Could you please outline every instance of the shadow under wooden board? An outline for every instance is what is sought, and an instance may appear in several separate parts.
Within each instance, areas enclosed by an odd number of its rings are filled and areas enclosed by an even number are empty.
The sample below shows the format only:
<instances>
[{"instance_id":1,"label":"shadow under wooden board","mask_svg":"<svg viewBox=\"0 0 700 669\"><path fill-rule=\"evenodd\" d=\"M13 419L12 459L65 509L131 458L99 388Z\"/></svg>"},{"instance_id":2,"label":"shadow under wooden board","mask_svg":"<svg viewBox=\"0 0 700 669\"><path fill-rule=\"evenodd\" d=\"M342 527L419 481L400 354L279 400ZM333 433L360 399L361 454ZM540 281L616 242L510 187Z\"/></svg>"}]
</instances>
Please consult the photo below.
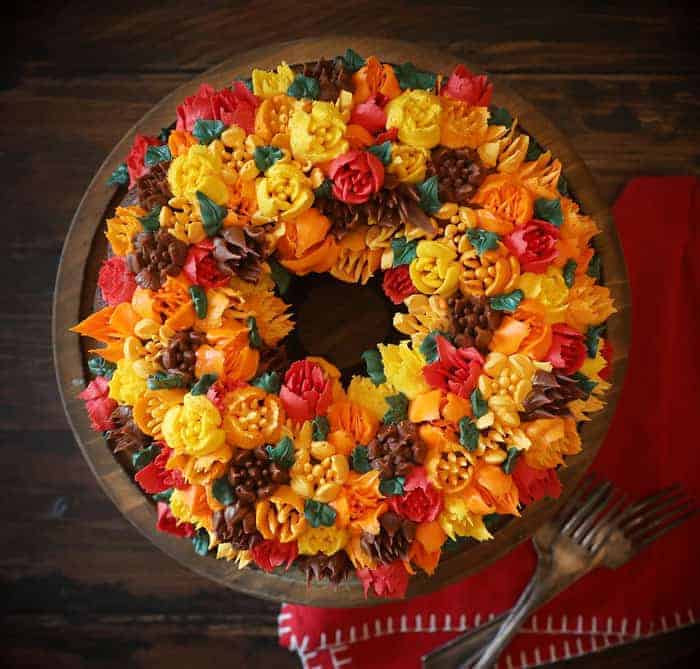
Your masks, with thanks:
<instances>
[{"instance_id":1,"label":"shadow under wooden board","mask_svg":"<svg viewBox=\"0 0 700 669\"><path fill-rule=\"evenodd\" d=\"M136 133L155 135L175 119L177 105L204 81L221 88L237 77L247 77L254 67L271 68L282 60L294 64L337 55L349 47L366 56L373 54L388 62L412 61L420 68L447 73L461 60L438 47L388 40L335 36L261 48L232 58L175 90L144 116L118 144L95 175L78 208L64 244L54 295L53 326L54 356L59 387L65 410L78 444L100 484L122 513L153 543L184 566L227 587L264 598L323 606L358 606L382 602L376 599L365 600L360 584L355 578L335 589L324 583L307 586L303 573L293 567L287 572L268 574L256 569L238 570L232 563L196 555L190 542L156 531L154 506L114 458L101 435L92 431L82 402L75 397L88 377L85 356L77 335L67 330L92 311L98 266L105 256L104 217L123 195L107 184L108 177L127 154ZM591 464L607 432L624 379L630 331L629 291L623 255L608 206L603 202L585 165L565 138L543 115L496 79L493 103L517 116L523 128L562 161L569 186L584 212L594 217L602 231L596 241L602 260L605 284L610 288L618 311L610 318L608 332L614 348L612 389L607 396L607 406L582 428L583 453L568 459L568 466L560 472L565 489L559 504L563 502ZM554 513L558 505L546 500L528 506L522 517L508 523L496 533L493 541L465 544L461 550L445 555L433 577L417 576L410 581L407 597L428 593L470 575L504 555L529 536Z\"/></svg>"}]
</instances>

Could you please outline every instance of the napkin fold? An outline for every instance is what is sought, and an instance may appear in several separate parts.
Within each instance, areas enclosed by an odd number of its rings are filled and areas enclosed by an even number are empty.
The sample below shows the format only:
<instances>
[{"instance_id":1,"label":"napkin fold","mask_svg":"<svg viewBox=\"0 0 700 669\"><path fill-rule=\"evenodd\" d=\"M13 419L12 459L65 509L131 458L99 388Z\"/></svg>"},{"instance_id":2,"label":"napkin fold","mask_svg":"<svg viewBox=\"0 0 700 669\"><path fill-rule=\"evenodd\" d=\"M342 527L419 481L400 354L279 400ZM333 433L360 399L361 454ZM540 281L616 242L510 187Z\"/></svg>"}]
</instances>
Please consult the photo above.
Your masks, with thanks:
<instances>
[{"instance_id":1,"label":"napkin fold","mask_svg":"<svg viewBox=\"0 0 700 669\"><path fill-rule=\"evenodd\" d=\"M635 498L680 481L688 493L700 500L700 469L697 465L698 436L694 433L700 401L700 232L700 180L693 177L642 177L630 182L614 206L614 217L627 262L632 295L632 338L626 382L610 429L592 469L612 481ZM695 573L700 562L699 521L696 517L660 539L626 566L614 571L600 569L578 582L534 615L501 658L500 666L516 669L596 651L617 644L691 624L700 606L700 582ZM359 609L326 609L284 604L279 615L279 644L297 652L305 668L370 667L419 669L421 655L514 604L536 565L534 551L527 542L496 563L457 584L412 600Z\"/></svg>"}]
</instances>

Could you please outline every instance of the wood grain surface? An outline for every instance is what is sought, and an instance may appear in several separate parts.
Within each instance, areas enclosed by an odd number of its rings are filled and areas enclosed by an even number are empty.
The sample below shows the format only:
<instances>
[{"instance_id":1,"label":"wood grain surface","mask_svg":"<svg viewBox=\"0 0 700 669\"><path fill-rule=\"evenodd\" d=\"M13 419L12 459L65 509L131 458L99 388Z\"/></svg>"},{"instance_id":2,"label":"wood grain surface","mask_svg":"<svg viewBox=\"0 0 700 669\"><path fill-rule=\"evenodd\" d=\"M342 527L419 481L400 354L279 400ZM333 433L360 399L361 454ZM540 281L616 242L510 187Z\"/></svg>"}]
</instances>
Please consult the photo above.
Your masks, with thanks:
<instances>
[{"instance_id":1,"label":"wood grain surface","mask_svg":"<svg viewBox=\"0 0 700 669\"><path fill-rule=\"evenodd\" d=\"M657 5L596 9L587 4L536 3L491 14L471 4L355 3L341 7L327 2L210 4L162 3L149 7L128 2L106 3L28 3L13 22L15 40L2 64L2 196L7 250L3 269L0 407L5 501L1 510L6 537L1 559L6 641L0 655L12 666L189 666L205 652L208 660L251 666L263 661L272 666L295 666L296 660L269 640L274 630L274 605L223 590L175 565L136 533L101 492L77 450L62 413L51 368L49 314L58 256L72 215L89 180L117 140L166 93L217 63L264 44L338 31L443 44L451 54L495 74L555 121L593 172L606 201L611 202L627 180L641 174L697 174L699 166L697 16L688 7ZM678 633L575 662L582 666L670 666L697 651L697 634Z\"/></svg>"}]
</instances>

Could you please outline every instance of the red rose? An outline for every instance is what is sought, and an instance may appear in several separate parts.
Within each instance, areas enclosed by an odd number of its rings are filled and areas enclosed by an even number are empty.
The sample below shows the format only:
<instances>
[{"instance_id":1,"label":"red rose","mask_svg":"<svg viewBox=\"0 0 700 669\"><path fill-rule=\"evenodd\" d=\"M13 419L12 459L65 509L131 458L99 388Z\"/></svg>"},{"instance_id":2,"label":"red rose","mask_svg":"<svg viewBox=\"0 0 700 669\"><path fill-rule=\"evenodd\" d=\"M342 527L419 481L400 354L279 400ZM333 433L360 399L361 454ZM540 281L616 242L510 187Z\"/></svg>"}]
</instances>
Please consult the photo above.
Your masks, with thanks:
<instances>
[{"instance_id":1,"label":"red rose","mask_svg":"<svg viewBox=\"0 0 700 669\"><path fill-rule=\"evenodd\" d=\"M391 598L403 598L407 589L409 577L403 562L399 559L391 563L382 565L374 569L359 569L355 571L362 584L366 598L371 585L377 596Z\"/></svg>"},{"instance_id":2,"label":"red rose","mask_svg":"<svg viewBox=\"0 0 700 669\"><path fill-rule=\"evenodd\" d=\"M519 501L526 505L543 498L545 496L555 499L559 497L562 489L561 483L557 476L556 469L550 469L542 470L533 468L526 464L523 458L518 458L517 462L512 474L512 477L518 489L519 495Z\"/></svg>"},{"instance_id":3,"label":"red rose","mask_svg":"<svg viewBox=\"0 0 700 669\"><path fill-rule=\"evenodd\" d=\"M160 444L160 451L153 461L138 471L135 475L135 479L143 491L149 494L155 494L172 488L183 489L188 486L183 475L179 470L170 470L166 469L167 462L170 457L172 450L164 444Z\"/></svg>"},{"instance_id":4,"label":"red rose","mask_svg":"<svg viewBox=\"0 0 700 669\"><path fill-rule=\"evenodd\" d=\"M404 485L404 496L394 496L389 499L389 505L396 514L416 522L423 522L432 521L436 519L442 507L442 496L428 481L423 467L414 467Z\"/></svg>"},{"instance_id":5,"label":"red rose","mask_svg":"<svg viewBox=\"0 0 700 669\"><path fill-rule=\"evenodd\" d=\"M469 396L475 387L483 366L484 360L480 353L473 347L456 349L444 336L437 335L436 339L438 360L424 367L423 371L424 377L431 386L448 391L465 398Z\"/></svg>"},{"instance_id":6,"label":"red rose","mask_svg":"<svg viewBox=\"0 0 700 669\"><path fill-rule=\"evenodd\" d=\"M401 304L405 298L418 292L410 277L409 268L408 264L388 269L384 274L382 286L384 292L391 301L395 304Z\"/></svg>"},{"instance_id":7,"label":"red rose","mask_svg":"<svg viewBox=\"0 0 700 669\"><path fill-rule=\"evenodd\" d=\"M186 260L183 269L184 274L193 284L208 288L213 288L226 285L229 281L230 275L223 272L219 269L216 261L213 256L214 245L212 239L207 239L193 246L190 246Z\"/></svg>"},{"instance_id":8,"label":"red rose","mask_svg":"<svg viewBox=\"0 0 700 669\"><path fill-rule=\"evenodd\" d=\"M601 349L601 354L608 364L599 372L599 377L605 381L610 381L612 370L612 366L613 348L611 342L607 339L605 339Z\"/></svg>"},{"instance_id":9,"label":"red rose","mask_svg":"<svg viewBox=\"0 0 700 669\"><path fill-rule=\"evenodd\" d=\"M242 128L250 135L254 132L255 111L260 102L258 98L241 82L234 82L232 89L224 89L217 91L211 86L207 84L202 84L196 94L186 98L182 104L177 108L177 119L176 130L192 131L197 120L220 120L226 125L236 125Z\"/></svg>"},{"instance_id":10,"label":"red rose","mask_svg":"<svg viewBox=\"0 0 700 669\"><path fill-rule=\"evenodd\" d=\"M159 531L175 535L181 537L192 537L194 534L194 526L189 523L179 523L172 513L169 505L165 502L159 501L157 504L157 522L156 526Z\"/></svg>"},{"instance_id":11,"label":"red rose","mask_svg":"<svg viewBox=\"0 0 700 669\"><path fill-rule=\"evenodd\" d=\"M517 257L520 263L522 272L543 273L557 256L557 242L559 238L559 229L549 222L533 219L528 223L518 226L507 236L503 240L510 252Z\"/></svg>"},{"instance_id":12,"label":"red rose","mask_svg":"<svg viewBox=\"0 0 700 669\"><path fill-rule=\"evenodd\" d=\"M149 146L158 146L162 143L156 138L137 134L134 139L132 147L126 159L126 163L130 178L129 188L134 186L137 179L150 171L145 164L145 156Z\"/></svg>"},{"instance_id":13,"label":"red rose","mask_svg":"<svg viewBox=\"0 0 700 669\"><path fill-rule=\"evenodd\" d=\"M465 65L457 65L448 80L447 83L441 91L441 95L446 96L463 101L470 105L477 106L489 106L493 91L493 86L488 80L487 76L483 75L475 76Z\"/></svg>"},{"instance_id":14,"label":"red rose","mask_svg":"<svg viewBox=\"0 0 700 669\"><path fill-rule=\"evenodd\" d=\"M77 397L85 401L87 410L93 430L101 432L112 429L115 427L111 419L111 414L117 407L117 402L108 397L109 387L108 381L105 377L99 376L92 380L89 384Z\"/></svg>"},{"instance_id":15,"label":"red rose","mask_svg":"<svg viewBox=\"0 0 700 669\"><path fill-rule=\"evenodd\" d=\"M328 172L329 176L333 182L333 194L335 198L349 204L360 204L366 202L372 194L378 191L384 184L384 168L380 160L372 154L366 151L352 150L333 160L330 164Z\"/></svg>"},{"instance_id":16,"label":"red rose","mask_svg":"<svg viewBox=\"0 0 700 669\"><path fill-rule=\"evenodd\" d=\"M298 360L293 363L286 372L279 396L288 416L297 421L309 420L318 415L324 415L333 399L333 390L331 380L326 376L319 364L306 360Z\"/></svg>"},{"instance_id":17,"label":"red rose","mask_svg":"<svg viewBox=\"0 0 700 669\"><path fill-rule=\"evenodd\" d=\"M99 273L98 284L105 302L111 307L123 302L130 302L136 287L134 275L128 268L125 257L114 256L103 263Z\"/></svg>"},{"instance_id":18,"label":"red rose","mask_svg":"<svg viewBox=\"0 0 700 669\"><path fill-rule=\"evenodd\" d=\"M560 323L552 325L552 344L546 358L556 368L563 374L568 376L578 371L584 362L586 357L586 348L582 334L570 327Z\"/></svg>"},{"instance_id":19,"label":"red rose","mask_svg":"<svg viewBox=\"0 0 700 669\"><path fill-rule=\"evenodd\" d=\"M354 108L350 119L350 123L359 125L363 127L369 132L374 135L385 130L387 117L383 107L387 100L381 96L374 96L359 104Z\"/></svg>"},{"instance_id":20,"label":"red rose","mask_svg":"<svg viewBox=\"0 0 700 669\"><path fill-rule=\"evenodd\" d=\"M251 553L256 565L265 571L270 572L275 568L280 566L286 563L287 571L298 555L298 547L296 541L281 543L275 540L266 540L257 544L251 549Z\"/></svg>"},{"instance_id":21,"label":"red rose","mask_svg":"<svg viewBox=\"0 0 700 669\"><path fill-rule=\"evenodd\" d=\"M379 134L375 139L375 145L380 144L386 141L395 142L398 138L398 127L393 127Z\"/></svg>"}]
</instances>

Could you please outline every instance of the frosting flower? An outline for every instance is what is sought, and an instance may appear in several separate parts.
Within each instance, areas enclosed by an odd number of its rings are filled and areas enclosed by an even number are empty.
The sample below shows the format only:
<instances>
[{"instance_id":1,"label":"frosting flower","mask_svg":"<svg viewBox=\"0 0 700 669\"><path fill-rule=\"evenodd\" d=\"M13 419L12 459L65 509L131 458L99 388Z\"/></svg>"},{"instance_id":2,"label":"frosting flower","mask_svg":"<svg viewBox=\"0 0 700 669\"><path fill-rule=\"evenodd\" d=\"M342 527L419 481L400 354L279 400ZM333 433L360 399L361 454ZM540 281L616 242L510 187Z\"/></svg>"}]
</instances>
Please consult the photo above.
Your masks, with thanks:
<instances>
[{"instance_id":1,"label":"frosting flower","mask_svg":"<svg viewBox=\"0 0 700 669\"><path fill-rule=\"evenodd\" d=\"M552 343L546 359L551 362L553 367L557 369L566 376L570 376L579 370L586 358L586 347L581 333L563 324L557 323L552 328Z\"/></svg>"},{"instance_id":2,"label":"frosting flower","mask_svg":"<svg viewBox=\"0 0 700 669\"><path fill-rule=\"evenodd\" d=\"M128 268L126 261L123 257L118 256L114 256L102 263L98 278L98 285L102 294L103 298L108 305L115 306L122 302L129 302L136 287L134 275Z\"/></svg>"},{"instance_id":3,"label":"frosting flower","mask_svg":"<svg viewBox=\"0 0 700 669\"><path fill-rule=\"evenodd\" d=\"M145 216L148 212L138 206L132 206L128 207L117 207L115 213L114 217L107 219L106 225L107 229L105 234L114 254L118 256L125 256L133 251L133 240L142 229L139 218Z\"/></svg>"},{"instance_id":4,"label":"frosting flower","mask_svg":"<svg viewBox=\"0 0 700 669\"><path fill-rule=\"evenodd\" d=\"M149 146L156 146L160 145L160 141L156 138L137 134L134 139L131 149L126 159L126 163L130 179L129 189L134 186L137 179L151 171L145 164L145 156Z\"/></svg>"},{"instance_id":5,"label":"frosting flower","mask_svg":"<svg viewBox=\"0 0 700 669\"><path fill-rule=\"evenodd\" d=\"M223 398L223 428L226 433L227 440L231 445L246 449L252 449L265 444L274 443L280 438L282 426L285 418L280 399L275 395L255 386L242 386L234 390Z\"/></svg>"},{"instance_id":6,"label":"frosting flower","mask_svg":"<svg viewBox=\"0 0 700 669\"><path fill-rule=\"evenodd\" d=\"M183 404L170 408L163 419L162 432L166 442L176 453L183 452L189 455L203 456L218 450L224 444L226 436L224 431L221 427L222 419L219 412L209 399L202 395L192 395L188 393L184 398Z\"/></svg>"},{"instance_id":7,"label":"frosting flower","mask_svg":"<svg viewBox=\"0 0 700 669\"><path fill-rule=\"evenodd\" d=\"M222 166L221 160L218 155L208 150L206 146L197 144L190 147L186 153L177 157L172 161L168 170L168 182L173 195L184 197L198 209L199 203L196 195L198 191L203 193L218 205L224 205L228 201L229 193L227 186L221 176Z\"/></svg>"},{"instance_id":8,"label":"frosting flower","mask_svg":"<svg viewBox=\"0 0 700 669\"><path fill-rule=\"evenodd\" d=\"M529 466L523 457L519 457L513 470L512 476L518 488L520 503L527 505L546 496L556 500L561 494L562 486L555 469L537 469Z\"/></svg>"},{"instance_id":9,"label":"frosting flower","mask_svg":"<svg viewBox=\"0 0 700 669\"><path fill-rule=\"evenodd\" d=\"M525 224L517 226L512 232L503 239L504 244L519 260L522 272L544 273L557 256L557 241L559 237L559 228L548 222L534 219Z\"/></svg>"},{"instance_id":10,"label":"frosting flower","mask_svg":"<svg viewBox=\"0 0 700 669\"><path fill-rule=\"evenodd\" d=\"M263 98L268 98L277 95L286 94L287 90L294 80L295 75L291 68L284 62L280 63L274 72L258 69L253 69L251 75L253 87L253 93L257 96Z\"/></svg>"},{"instance_id":11,"label":"frosting flower","mask_svg":"<svg viewBox=\"0 0 700 669\"><path fill-rule=\"evenodd\" d=\"M350 123L360 125L373 135L375 135L383 131L386 126L387 116L383 106L386 101L382 100L382 96L374 96L363 102L357 105L352 111L350 119Z\"/></svg>"},{"instance_id":12,"label":"frosting flower","mask_svg":"<svg viewBox=\"0 0 700 669\"><path fill-rule=\"evenodd\" d=\"M384 272L382 284L382 288L386 296L396 305L402 304L405 299L410 296L417 293L417 290L411 279L408 265L399 265L398 267L390 268Z\"/></svg>"},{"instance_id":13,"label":"frosting flower","mask_svg":"<svg viewBox=\"0 0 700 669\"><path fill-rule=\"evenodd\" d=\"M170 507L167 503L158 501L157 506L157 520L156 527L159 531L175 535L181 537L190 537L194 535L194 526L190 523L181 523L173 514Z\"/></svg>"},{"instance_id":14,"label":"frosting flower","mask_svg":"<svg viewBox=\"0 0 700 669\"><path fill-rule=\"evenodd\" d=\"M456 349L444 336L437 336L435 340L437 345L438 360L424 367L423 374L427 382L433 387L449 391L461 397L468 397L476 386L484 361L480 353L473 347Z\"/></svg>"},{"instance_id":15,"label":"frosting flower","mask_svg":"<svg viewBox=\"0 0 700 669\"><path fill-rule=\"evenodd\" d=\"M424 467L414 467L404 484L404 494L400 496L394 496L389 499L389 504L393 511L403 517L416 522L434 521L442 509L442 496L436 488L431 485L427 478Z\"/></svg>"},{"instance_id":16,"label":"frosting flower","mask_svg":"<svg viewBox=\"0 0 700 669\"><path fill-rule=\"evenodd\" d=\"M457 537L471 537L479 541L490 540L492 536L484 524L483 517L468 510L465 497L461 494L445 495L444 508L438 517L439 524L446 534L454 541Z\"/></svg>"},{"instance_id":17,"label":"frosting flower","mask_svg":"<svg viewBox=\"0 0 700 669\"><path fill-rule=\"evenodd\" d=\"M318 364L307 360L298 360L291 365L287 371L279 395L288 416L296 421L303 421L312 419L317 415L324 415L333 400L333 390L331 379L326 375Z\"/></svg>"},{"instance_id":18,"label":"frosting flower","mask_svg":"<svg viewBox=\"0 0 700 669\"><path fill-rule=\"evenodd\" d=\"M141 374L134 366L134 361L123 358L117 362L117 366L109 383L109 397L122 404L134 405L142 394L146 392L147 388L147 375Z\"/></svg>"},{"instance_id":19,"label":"frosting flower","mask_svg":"<svg viewBox=\"0 0 700 669\"><path fill-rule=\"evenodd\" d=\"M358 105L379 94L387 99L393 99L402 92L391 64L382 64L374 55L366 59L366 64L353 75L353 83L355 87L353 102Z\"/></svg>"},{"instance_id":20,"label":"frosting flower","mask_svg":"<svg viewBox=\"0 0 700 669\"><path fill-rule=\"evenodd\" d=\"M181 131L192 131L197 120L220 120L227 126L236 125L242 128L248 133L252 133L254 129L255 111L260 102L241 81L234 81L231 89L225 88L218 91L208 84L202 84L195 95L185 98L184 102L177 108L177 119L176 130Z\"/></svg>"},{"instance_id":21,"label":"frosting flower","mask_svg":"<svg viewBox=\"0 0 700 669\"><path fill-rule=\"evenodd\" d=\"M548 323L562 322L565 318L569 297L569 290L563 277L561 270L554 266L550 266L542 273L526 272L520 276L517 282L518 288L524 292L526 298L539 302L545 308L545 318Z\"/></svg>"},{"instance_id":22,"label":"frosting flower","mask_svg":"<svg viewBox=\"0 0 700 669\"><path fill-rule=\"evenodd\" d=\"M442 110L440 144L452 148L461 148L466 147L475 149L486 142L496 138L500 130L497 126L488 126L489 113L487 107L471 107L465 103L447 98L442 98Z\"/></svg>"},{"instance_id":23,"label":"frosting flower","mask_svg":"<svg viewBox=\"0 0 700 669\"><path fill-rule=\"evenodd\" d=\"M212 239L206 239L196 244L190 246L186 260L183 269L184 274L193 284L208 288L213 288L223 286L228 284L230 276L220 270L213 255L214 243Z\"/></svg>"},{"instance_id":24,"label":"frosting flower","mask_svg":"<svg viewBox=\"0 0 700 669\"><path fill-rule=\"evenodd\" d=\"M524 452L525 461L530 467L538 469L550 469L564 463L563 454L572 455L581 451L581 440L573 417L555 417L546 419L542 418L523 424L523 429L532 442L531 446Z\"/></svg>"},{"instance_id":25,"label":"frosting flower","mask_svg":"<svg viewBox=\"0 0 700 669\"><path fill-rule=\"evenodd\" d=\"M408 573L402 561L398 560L391 563L378 566L373 569L357 569L357 575L362 583L366 597L371 587L377 596L391 598L402 598L405 594L408 584Z\"/></svg>"},{"instance_id":26,"label":"frosting flower","mask_svg":"<svg viewBox=\"0 0 700 669\"><path fill-rule=\"evenodd\" d=\"M519 352L527 354L538 361L546 357L552 343L552 328L546 321L546 315L545 308L539 303L533 300L523 300L513 314L505 316L494 333L489 345L490 350L508 355Z\"/></svg>"},{"instance_id":27,"label":"frosting flower","mask_svg":"<svg viewBox=\"0 0 700 669\"><path fill-rule=\"evenodd\" d=\"M401 143L392 143L391 161L386 168L386 172L394 177L400 182L411 184L415 184L425 180L427 163L430 158L430 150Z\"/></svg>"},{"instance_id":28,"label":"frosting flower","mask_svg":"<svg viewBox=\"0 0 700 669\"><path fill-rule=\"evenodd\" d=\"M442 109L438 97L424 90L413 90L405 92L389 102L386 108L387 112L387 128L398 127L398 137L403 143L418 147L429 149L438 145L440 141L440 126Z\"/></svg>"},{"instance_id":29,"label":"frosting flower","mask_svg":"<svg viewBox=\"0 0 700 669\"><path fill-rule=\"evenodd\" d=\"M379 344L377 347L381 355L386 378L389 384L399 392L403 393L409 399L413 399L418 395L431 389L422 373L425 361L419 352L410 348L406 340L397 345L391 344Z\"/></svg>"},{"instance_id":30,"label":"frosting flower","mask_svg":"<svg viewBox=\"0 0 700 669\"><path fill-rule=\"evenodd\" d=\"M361 204L365 202L384 185L384 168L380 160L370 152L353 150L338 157L331 162L328 169L328 175L333 182L333 194L335 198L349 204Z\"/></svg>"},{"instance_id":31,"label":"frosting flower","mask_svg":"<svg viewBox=\"0 0 700 669\"><path fill-rule=\"evenodd\" d=\"M90 382L88 386L77 397L84 400L93 430L101 432L102 431L113 429L114 425L111 419L111 413L118 407L117 402L112 399L108 396L109 390L109 382L105 377L99 376Z\"/></svg>"},{"instance_id":32,"label":"frosting flower","mask_svg":"<svg viewBox=\"0 0 700 669\"><path fill-rule=\"evenodd\" d=\"M416 258L410 263L409 270L412 282L420 292L429 295L436 294L441 296L448 297L456 291L460 273L460 266L456 258L455 250L445 242L421 240L416 247Z\"/></svg>"},{"instance_id":33,"label":"frosting flower","mask_svg":"<svg viewBox=\"0 0 700 669\"><path fill-rule=\"evenodd\" d=\"M455 99L460 100L472 106L488 107L490 103L493 91L493 84L489 82L486 75L474 75L465 65L461 64L456 66L452 73L448 79L446 85L441 89L440 94Z\"/></svg>"},{"instance_id":34,"label":"frosting flower","mask_svg":"<svg viewBox=\"0 0 700 669\"><path fill-rule=\"evenodd\" d=\"M183 489L188 486L180 471L175 469L168 469L167 464L172 452L166 445L160 443L160 451L153 461L138 471L135 475L135 479L143 491L149 494L155 494L172 488Z\"/></svg>"},{"instance_id":35,"label":"frosting flower","mask_svg":"<svg viewBox=\"0 0 700 669\"><path fill-rule=\"evenodd\" d=\"M469 486L464 493L468 510L481 515L496 513L514 515L519 515L517 508L519 500L517 486L510 475L505 474L500 466L491 464L479 463L476 467Z\"/></svg>"},{"instance_id":36,"label":"frosting flower","mask_svg":"<svg viewBox=\"0 0 700 669\"><path fill-rule=\"evenodd\" d=\"M510 174L493 174L486 177L472 200L473 203L478 204L487 209L497 217L505 219L515 224L524 224L531 220L534 212L534 200L529 190Z\"/></svg>"},{"instance_id":37,"label":"frosting flower","mask_svg":"<svg viewBox=\"0 0 700 669\"><path fill-rule=\"evenodd\" d=\"M281 543L274 540L265 540L255 545L251 550L252 557L256 565L268 573L277 567L284 565L287 571L299 553L296 542Z\"/></svg>"},{"instance_id":38,"label":"frosting flower","mask_svg":"<svg viewBox=\"0 0 700 669\"><path fill-rule=\"evenodd\" d=\"M296 108L289 122L290 142L292 153L297 160L319 163L327 162L338 156L347 152L349 144L345 137L346 125L337 107L329 102L314 101L309 112L302 105Z\"/></svg>"},{"instance_id":39,"label":"frosting flower","mask_svg":"<svg viewBox=\"0 0 700 669\"><path fill-rule=\"evenodd\" d=\"M276 163L266 171L265 177L257 180L256 185L256 192L260 215L272 220L278 217L283 220L296 217L311 207L314 198L310 182L298 166L280 161Z\"/></svg>"},{"instance_id":40,"label":"frosting flower","mask_svg":"<svg viewBox=\"0 0 700 669\"><path fill-rule=\"evenodd\" d=\"M597 325L605 321L610 315L616 311L611 298L609 288L595 284L595 280L591 277L586 275L577 277L569 293L569 302L565 318L568 325L582 332L590 325Z\"/></svg>"},{"instance_id":41,"label":"frosting flower","mask_svg":"<svg viewBox=\"0 0 700 669\"><path fill-rule=\"evenodd\" d=\"M351 533L358 534L364 532L376 535L380 532L379 518L388 508L379 489L379 471L371 470L361 475L353 471L349 475L343 486L341 493L330 505L337 510L337 517L336 524L348 528Z\"/></svg>"},{"instance_id":42,"label":"frosting flower","mask_svg":"<svg viewBox=\"0 0 700 669\"><path fill-rule=\"evenodd\" d=\"M318 553L322 553L329 556L334 554L343 549L348 542L349 536L346 530L333 526L329 527L309 527L298 537L299 553L303 555L314 555Z\"/></svg>"},{"instance_id":43,"label":"frosting flower","mask_svg":"<svg viewBox=\"0 0 700 669\"><path fill-rule=\"evenodd\" d=\"M307 529L307 523L304 513L304 501L289 485L280 485L269 498L256 502L256 527L264 539L274 540L284 543L293 542Z\"/></svg>"}]
</instances>

